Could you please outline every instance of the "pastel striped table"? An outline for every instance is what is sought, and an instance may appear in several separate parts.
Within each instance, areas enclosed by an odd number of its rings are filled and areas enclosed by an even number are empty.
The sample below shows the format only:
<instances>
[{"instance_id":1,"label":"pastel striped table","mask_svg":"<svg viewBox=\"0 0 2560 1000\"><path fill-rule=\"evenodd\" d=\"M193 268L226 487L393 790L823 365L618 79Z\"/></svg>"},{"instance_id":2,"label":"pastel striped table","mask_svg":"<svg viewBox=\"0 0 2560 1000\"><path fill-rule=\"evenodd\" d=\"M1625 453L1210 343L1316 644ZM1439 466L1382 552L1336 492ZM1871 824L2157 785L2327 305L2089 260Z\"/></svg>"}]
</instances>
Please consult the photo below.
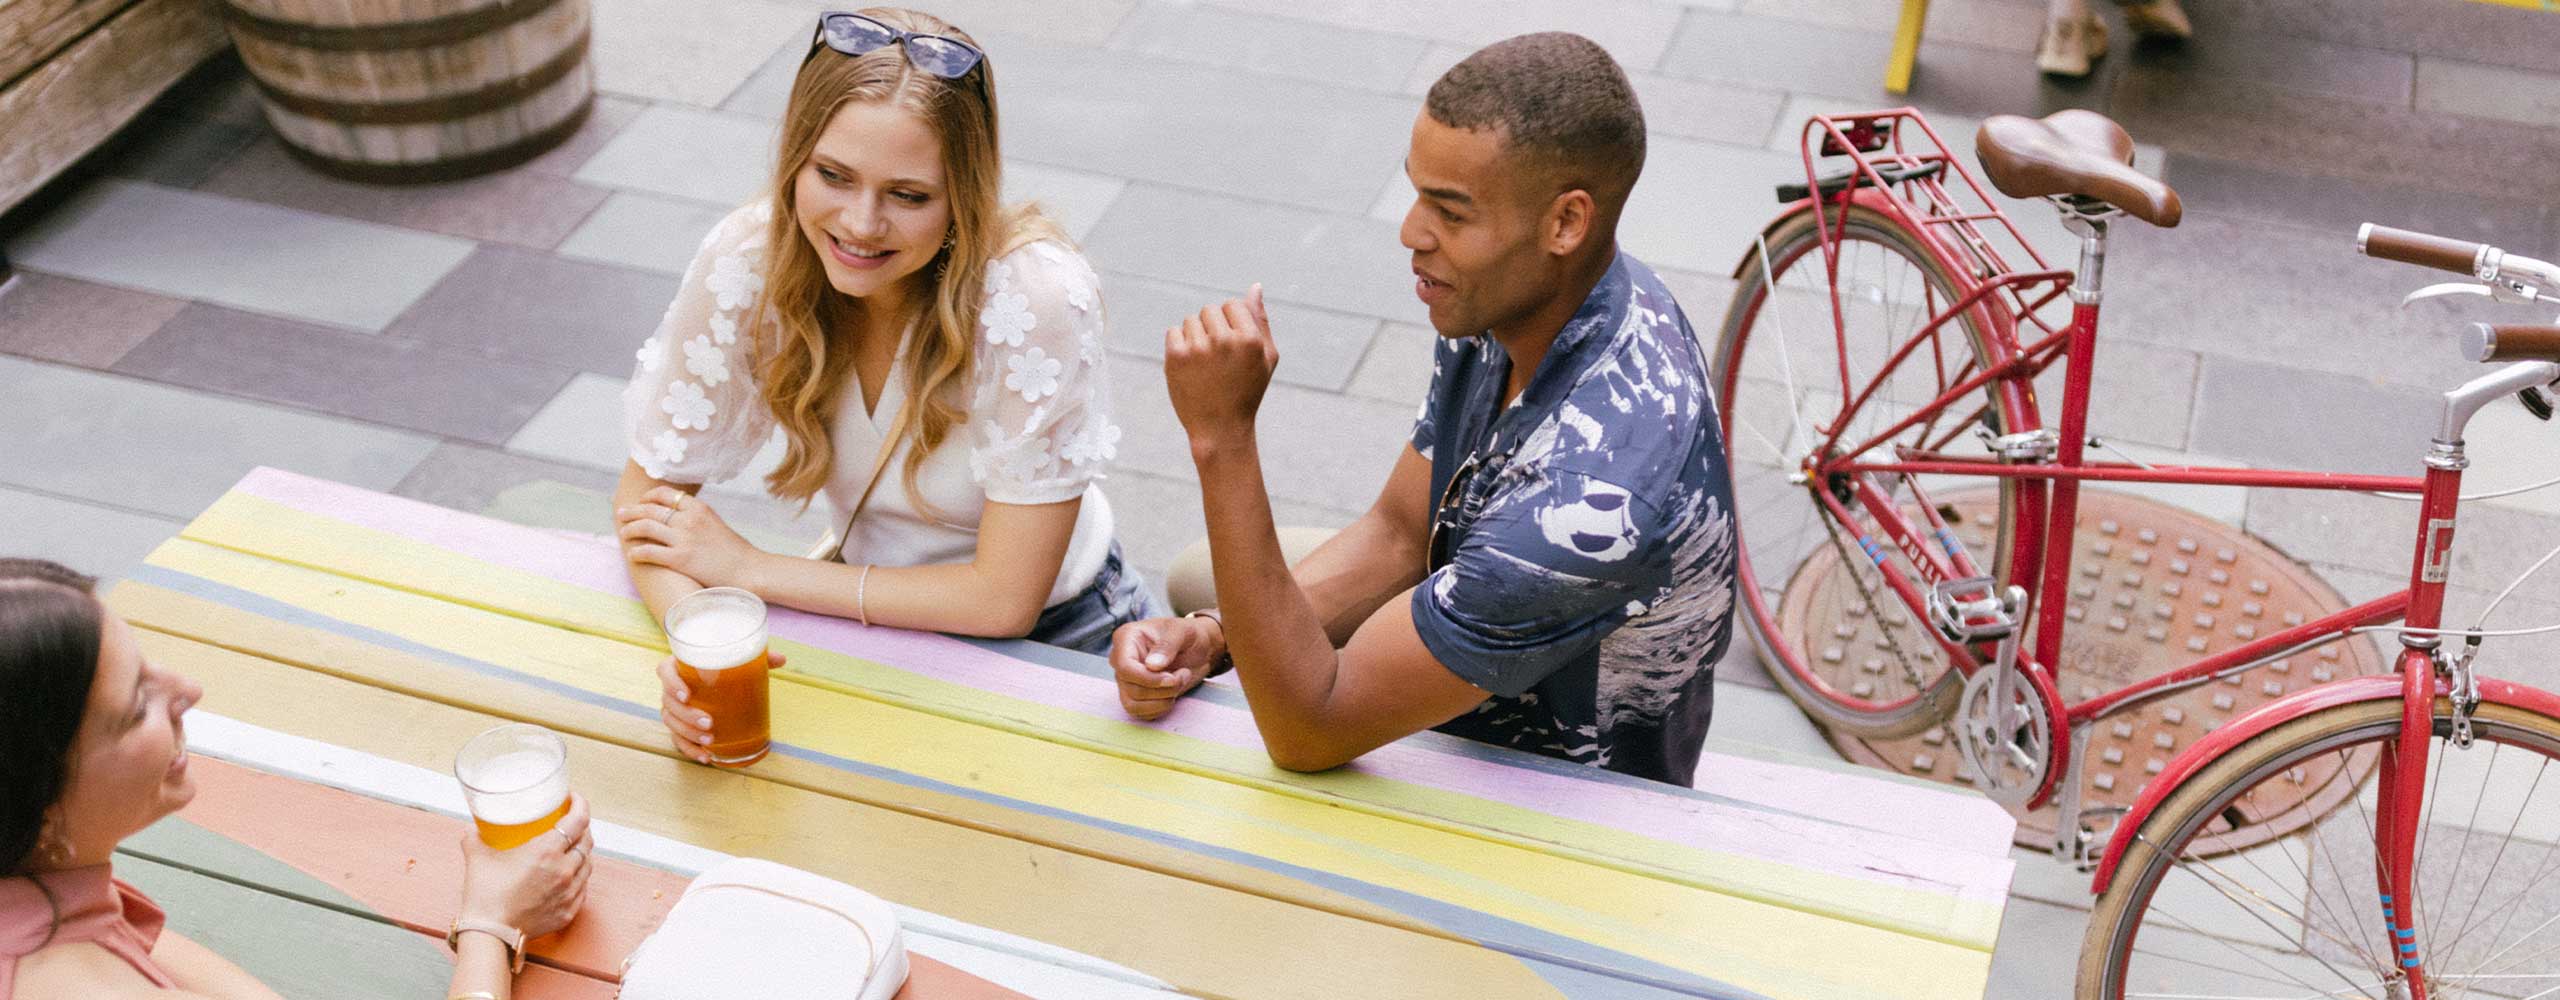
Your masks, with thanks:
<instances>
[{"instance_id":1,"label":"pastel striped table","mask_svg":"<svg viewBox=\"0 0 2560 1000\"><path fill-rule=\"evenodd\" d=\"M606 818L677 841L780 861L849 880L894 901L1072 951L1184 991L1230 996L1980 996L2010 876L2008 816L1989 802L1936 786L1716 743L1702 764L1699 789L1679 789L1425 733L1332 772L1300 776L1269 765L1238 690L1211 685L1156 725L1125 720L1102 660L1025 643L971 642L777 610L772 630L791 667L776 674L773 758L735 775L683 764L662 746L654 668L665 647L608 540L519 527L275 470L247 477L116 590L112 601L176 662L207 677L211 709L245 722L432 768L469 732L433 718L438 710L541 722L583 740L628 751L609 772L576 774Z\"/></svg>"}]
</instances>

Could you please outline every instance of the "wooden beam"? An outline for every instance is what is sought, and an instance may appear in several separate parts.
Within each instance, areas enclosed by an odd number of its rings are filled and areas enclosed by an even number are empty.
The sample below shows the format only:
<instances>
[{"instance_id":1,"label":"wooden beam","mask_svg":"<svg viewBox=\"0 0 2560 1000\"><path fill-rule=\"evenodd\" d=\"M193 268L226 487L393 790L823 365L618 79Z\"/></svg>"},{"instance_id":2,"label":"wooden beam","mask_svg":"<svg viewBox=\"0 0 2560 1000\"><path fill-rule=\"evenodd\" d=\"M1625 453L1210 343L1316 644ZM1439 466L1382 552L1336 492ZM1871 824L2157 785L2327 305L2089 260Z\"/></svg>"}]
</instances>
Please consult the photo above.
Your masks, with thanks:
<instances>
[{"instance_id":1,"label":"wooden beam","mask_svg":"<svg viewBox=\"0 0 2560 1000\"><path fill-rule=\"evenodd\" d=\"M0 210L6 210L103 142L179 78L230 43L224 29L206 0L138 0L20 75L0 93L0 135L9 137L0 147ZM95 4L79 4L75 13L87 14ZM30 39L28 52L42 45Z\"/></svg>"}]
</instances>

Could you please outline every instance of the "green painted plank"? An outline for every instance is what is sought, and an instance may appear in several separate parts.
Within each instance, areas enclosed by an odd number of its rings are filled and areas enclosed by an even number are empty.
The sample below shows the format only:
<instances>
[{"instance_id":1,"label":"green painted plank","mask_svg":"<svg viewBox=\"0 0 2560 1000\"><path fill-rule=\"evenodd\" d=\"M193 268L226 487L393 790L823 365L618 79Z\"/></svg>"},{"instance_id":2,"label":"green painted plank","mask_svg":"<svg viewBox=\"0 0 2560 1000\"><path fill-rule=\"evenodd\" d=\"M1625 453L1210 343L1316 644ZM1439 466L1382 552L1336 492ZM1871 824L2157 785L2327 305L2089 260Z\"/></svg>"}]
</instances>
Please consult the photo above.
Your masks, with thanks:
<instances>
[{"instance_id":1,"label":"green painted plank","mask_svg":"<svg viewBox=\"0 0 2560 1000\"><path fill-rule=\"evenodd\" d=\"M169 913L169 928L229 959L289 1000L406 1000L442 996L452 974L451 960L439 945L426 937L363 917L127 854L118 858L115 872L147 893Z\"/></svg>"}]
</instances>

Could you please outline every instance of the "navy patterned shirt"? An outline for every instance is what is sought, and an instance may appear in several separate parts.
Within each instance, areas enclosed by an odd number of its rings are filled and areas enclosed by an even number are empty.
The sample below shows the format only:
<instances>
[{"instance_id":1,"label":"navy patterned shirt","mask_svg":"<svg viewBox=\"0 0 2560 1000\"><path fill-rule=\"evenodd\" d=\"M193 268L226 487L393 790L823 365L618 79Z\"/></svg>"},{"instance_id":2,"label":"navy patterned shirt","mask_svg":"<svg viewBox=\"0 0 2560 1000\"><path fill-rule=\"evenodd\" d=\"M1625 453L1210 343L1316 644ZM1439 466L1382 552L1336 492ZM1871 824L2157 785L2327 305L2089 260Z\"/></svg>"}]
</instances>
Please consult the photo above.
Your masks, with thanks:
<instances>
[{"instance_id":1,"label":"navy patterned shirt","mask_svg":"<svg viewBox=\"0 0 2560 1000\"><path fill-rule=\"evenodd\" d=\"M1734 596L1734 525L1717 410L1688 321L1658 276L1623 251L1555 340L1519 399L1503 405L1511 359L1489 334L1439 343L1430 393L1417 420L1412 446L1433 464L1434 526L1430 573L1412 597L1412 615L1423 642L1446 668L1494 695L1477 708L1438 727L1443 732L1683 785L1691 783L1712 708L1712 667L1728 645Z\"/></svg>"}]
</instances>

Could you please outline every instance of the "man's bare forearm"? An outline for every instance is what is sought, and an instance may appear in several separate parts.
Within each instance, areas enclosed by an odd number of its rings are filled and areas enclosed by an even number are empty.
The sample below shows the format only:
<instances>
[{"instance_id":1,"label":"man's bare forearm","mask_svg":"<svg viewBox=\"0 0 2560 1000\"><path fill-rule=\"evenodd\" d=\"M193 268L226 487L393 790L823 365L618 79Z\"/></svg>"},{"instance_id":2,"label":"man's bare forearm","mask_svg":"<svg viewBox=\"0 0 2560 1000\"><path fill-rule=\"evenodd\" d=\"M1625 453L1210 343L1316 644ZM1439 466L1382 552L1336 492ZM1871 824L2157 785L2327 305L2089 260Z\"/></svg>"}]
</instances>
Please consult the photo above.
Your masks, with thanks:
<instances>
[{"instance_id":1,"label":"man's bare forearm","mask_svg":"<svg viewBox=\"0 0 2560 1000\"><path fill-rule=\"evenodd\" d=\"M1227 647L1264 737L1303 731L1329 698L1335 677L1336 649L1323 619L1287 565L1274 525L1255 441L1247 438L1236 442L1204 445L1195 442L1194 455L1202 484L1216 589L1220 596ZM1347 582L1355 573L1333 578Z\"/></svg>"}]
</instances>

